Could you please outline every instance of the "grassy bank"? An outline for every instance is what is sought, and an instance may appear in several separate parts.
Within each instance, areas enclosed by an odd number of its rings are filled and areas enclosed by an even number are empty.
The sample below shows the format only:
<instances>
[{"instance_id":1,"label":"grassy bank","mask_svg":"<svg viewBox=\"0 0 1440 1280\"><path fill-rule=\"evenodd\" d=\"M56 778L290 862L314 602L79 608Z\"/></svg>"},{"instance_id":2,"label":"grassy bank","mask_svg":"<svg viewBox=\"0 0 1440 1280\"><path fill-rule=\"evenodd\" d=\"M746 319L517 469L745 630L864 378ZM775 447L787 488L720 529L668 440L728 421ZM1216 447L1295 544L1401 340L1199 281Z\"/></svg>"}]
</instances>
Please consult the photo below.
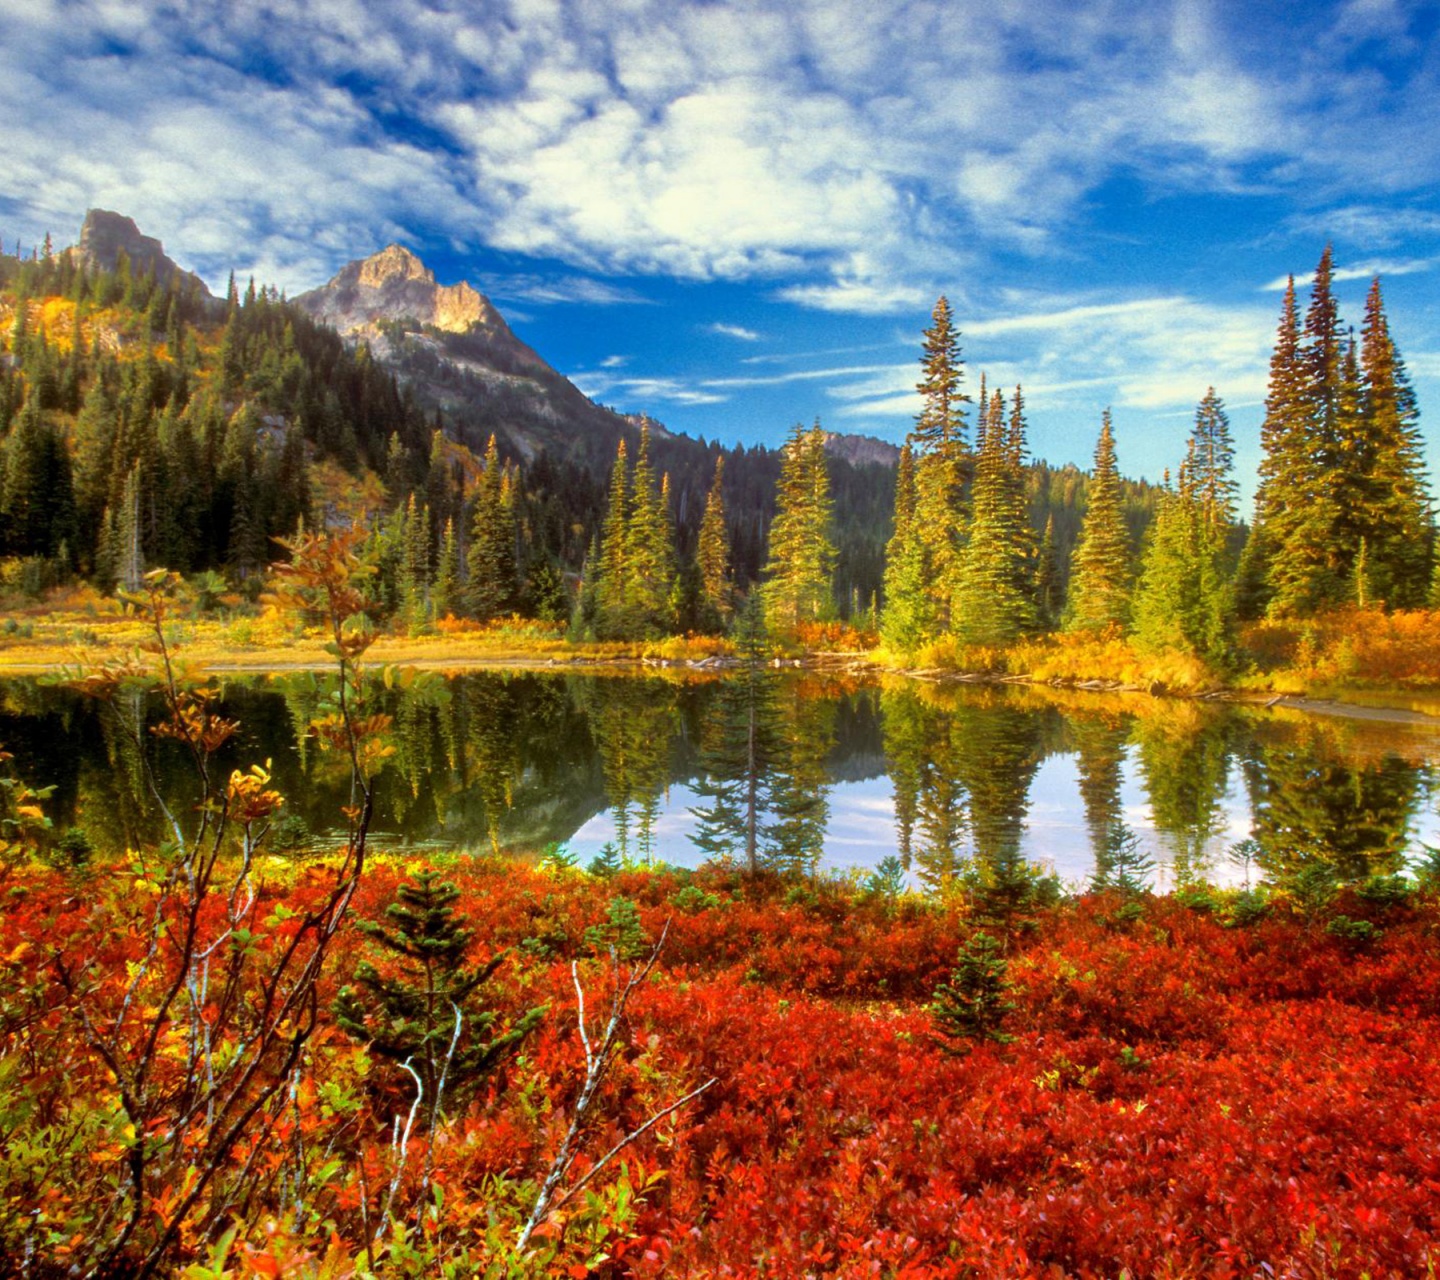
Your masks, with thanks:
<instances>
[{"instance_id":1,"label":"grassy bank","mask_svg":"<svg viewBox=\"0 0 1440 1280\"><path fill-rule=\"evenodd\" d=\"M1003 648L964 647L946 638L914 654L892 654L876 646L875 636L836 624L812 627L776 649L786 660L824 667L868 668L945 678L968 676L1074 686L1096 685L1183 696L1222 692L1258 697L1310 697L1440 716L1440 612L1422 611L1386 613L1356 608L1301 622L1259 622L1241 629L1232 664L1220 670L1185 652L1147 653L1118 633L1053 634L1024 640ZM371 652L373 661L442 670L492 666L694 664L733 654L733 645L715 637L676 637L647 642L577 643L567 639L564 626L513 617L484 625L447 618L425 635L382 634ZM148 637L145 622L114 599L80 590L54 593L46 602L13 602L0 616L0 673L33 674L125 654ZM305 627L281 612L257 605L208 613L195 610L171 623L173 635L197 666L218 671L269 671L330 665L321 629Z\"/></svg>"}]
</instances>

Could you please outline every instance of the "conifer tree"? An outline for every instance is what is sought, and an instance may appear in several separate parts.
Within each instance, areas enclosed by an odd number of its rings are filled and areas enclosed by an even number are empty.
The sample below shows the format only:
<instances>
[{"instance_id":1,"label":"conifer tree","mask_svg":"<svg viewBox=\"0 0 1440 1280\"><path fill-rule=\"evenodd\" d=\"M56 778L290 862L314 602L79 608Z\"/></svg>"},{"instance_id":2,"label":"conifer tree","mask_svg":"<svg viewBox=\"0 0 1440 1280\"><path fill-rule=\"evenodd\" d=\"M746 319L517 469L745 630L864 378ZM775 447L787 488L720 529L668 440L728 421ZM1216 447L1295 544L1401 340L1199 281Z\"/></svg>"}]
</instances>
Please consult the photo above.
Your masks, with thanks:
<instances>
[{"instance_id":1,"label":"conifer tree","mask_svg":"<svg viewBox=\"0 0 1440 1280\"><path fill-rule=\"evenodd\" d=\"M956 965L947 982L936 988L929 1010L938 1028L949 1039L953 1051L967 1052L969 1047L956 1041L987 1040L1003 1045L1013 1038L1001 1029L1005 1018L1017 1006L1007 998L1012 987L1007 978L1008 969L1000 942L985 932L976 932L959 951Z\"/></svg>"},{"instance_id":2,"label":"conifer tree","mask_svg":"<svg viewBox=\"0 0 1440 1280\"><path fill-rule=\"evenodd\" d=\"M595 625L597 634L601 639L620 638L629 634L630 624L625 585L629 561L630 493L626 445L623 437L619 442L611 479L607 509L603 525L595 574Z\"/></svg>"},{"instance_id":3,"label":"conifer tree","mask_svg":"<svg viewBox=\"0 0 1440 1280\"><path fill-rule=\"evenodd\" d=\"M1059 624L1062 606L1062 593L1055 539L1054 519L1053 514L1048 516L1037 554L1035 577L1035 598L1037 622L1042 629L1051 630Z\"/></svg>"},{"instance_id":4,"label":"conifer tree","mask_svg":"<svg viewBox=\"0 0 1440 1280\"><path fill-rule=\"evenodd\" d=\"M667 634L674 627L677 579L668 499L668 480L663 480L657 494L650 458L650 427L642 424L631 490L630 514L625 536L625 569L620 586L626 614L626 632L635 637Z\"/></svg>"},{"instance_id":5,"label":"conifer tree","mask_svg":"<svg viewBox=\"0 0 1440 1280\"><path fill-rule=\"evenodd\" d=\"M1023 480L1019 464L1024 445L1023 400L1017 387L1016 410L1007 429L1002 395L997 389L985 417L984 442L976 462L968 543L960 554L952 616L953 631L966 644L1004 644L1033 629L1036 623L1033 585L1030 572L1031 537L1023 500Z\"/></svg>"},{"instance_id":6,"label":"conifer tree","mask_svg":"<svg viewBox=\"0 0 1440 1280\"><path fill-rule=\"evenodd\" d=\"M1365 482L1349 495L1353 510L1358 507L1367 551L1367 571L1376 595L1394 608L1417 607L1425 601L1430 573L1429 558L1433 532L1416 403L1403 363L1388 330L1378 276L1372 280L1367 298L1360 353L1362 376L1358 425L1363 444L1356 450L1358 473Z\"/></svg>"},{"instance_id":7,"label":"conifer tree","mask_svg":"<svg viewBox=\"0 0 1440 1280\"><path fill-rule=\"evenodd\" d=\"M397 578L400 611L407 628L413 633L424 627L429 620L431 576L430 570L429 520L428 509L417 504L415 492L411 492L402 514L400 560Z\"/></svg>"},{"instance_id":8,"label":"conifer tree","mask_svg":"<svg viewBox=\"0 0 1440 1280\"><path fill-rule=\"evenodd\" d=\"M1235 522L1238 485L1233 477L1234 445L1223 404L1213 386L1208 388L1197 408L1194 430L1190 477L1194 493L1208 523L1227 528Z\"/></svg>"},{"instance_id":9,"label":"conifer tree","mask_svg":"<svg viewBox=\"0 0 1440 1280\"><path fill-rule=\"evenodd\" d=\"M733 613L733 585L730 568L730 546L723 490L724 454L717 454L711 487L708 493L699 531L696 557L699 582L699 611L702 628L708 631L723 630Z\"/></svg>"},{"instance_id":10,"label":"conifer tree","mask_svg":"<svg viewBox=\"0 0 1440 1280\"><path fill-rule=\"evenodd\" d=\"M933 599L926 576L927 552L918 528L913 450L908 440L901 451L897 468L893 534L887 545L884 575L884 599L880 627L883 643L894 652L905 654L916 652L934 633Z\"/></svg>"},{"instance_id":11,"label":"conifer tree","mask_svg":"<svg viewBox=\"0 0 1440 1280\"><path fill-rule=\"evenodd\" d=\"M442 537L440 551L431 596L433 613L436 619L443 618L454 613L458 601L460 565L453 518L446 521Z\"/></svg>"},{"instance_id":12,"label":"conifer tree","mask_svg":"<svg viewBox=\"0 0 1440 1280\"><path fill-rule=\"evenodd\" d=\"M1141 646L1156 651L1178 648L1217 665L1228 660L1232 644L1234 601L1228 550L1234 487L1231 472L1228 423L1222 403L1211 387L1200 403L1176 487L1169 489L1169 478L1146 543L1134 604L1134 633Z\"/></svg>"},{"instance_id":13,"label":"conifer tree","mask_svg":"<svg viewBox=\"0 0 1440 1280\"><path fill-rule=\"evenodd\" d=\"M970 400L963 388L964 366L948 300L942 294L933 308L931 324L923 334L922 379L917 385L923 404L911 437L914 446L916 533L924 549L923 575L932 598L929 613L941 630L949 625L950 599L965 531L963 492L970 464L964 407Z\"/></svg>"},{"instance_id":14,"label":"conifer tree","mask_svg":"<svg viewBox=\"0 0 1440 1280\"><path fill-rule=\"evenodd\" d=\"M336 1022L348 1035L369 1045L374 1054L393 1063L407 1063L420 1079L422 1103L431 1129L438 1124L446 1098L458 1099L470 1092L535 1030L549 1006L532 1008L501 1031L497 1014L480 1003L481 992L507 954L502 951L483 963L469 962L474 933L454 910L460 891L428 869L397 888L394 899L385 909L385 922L359 921L357 927L394 958L393 970L385 973L368 961L359 962L352 983L341 990L335 1005Z\"/></svg>"},{"instance_id":15,"label":"conifer tree","mask_svg":"<svg viewBox=\"0 0 1440 1280\"><path fill-rule=\"evenodd\" d=\"M477 491L468 560L469 576L468 590L470 610L480 620L489 621L509 613L514 609L517 585L515 513L511 494L499 456L496 438L492 433L487 446L483 472Z\"/></svg>"},{"instance_id":16,"label":"conifer tree","mask_svg":"<svg viewBox=\"0 0 1440 1280\"><path fill-rule=\"evenodd\" d=\"M836 554L831 531L832 505L824 433L818 421L808 430L796 423L783 450L777 494L777 511L771 530L765 582L761 589L767 626L774 630L791 630L802 623L826 620L834 616L832 580Z\"/></svg>"},{"instance_id":17,"label":"conifer tree","mask_svg":"<svg viewBox=\"0 0 1440 1280\"><path fill-rule=\"evenodd\" d=\"M1345 483L1342 426L1343 338L1331 285L1332 254L1328 245L1317 265L1302 340L1296 324L1293 290L1288 290L1271 371L1271 392L1261 439L1268 452L1262 475L1270 613L1305 614L1348 597L1351 567L1340 547L1340 487Z\"/></svg>"},{"instance_id":18,"label":"conifer tree","mask_svg":"<svg viewBox=\"0 0 1440 1280\"><path fill-rule=\"evenodd\" d=\"M1087 505L1074 557L1065 621L1067 631L1094 630L1128 621L1132 570L1130 538L1124 521L1110 411L1104 411L1089 488Z\"/></svg>"}]
</instances>

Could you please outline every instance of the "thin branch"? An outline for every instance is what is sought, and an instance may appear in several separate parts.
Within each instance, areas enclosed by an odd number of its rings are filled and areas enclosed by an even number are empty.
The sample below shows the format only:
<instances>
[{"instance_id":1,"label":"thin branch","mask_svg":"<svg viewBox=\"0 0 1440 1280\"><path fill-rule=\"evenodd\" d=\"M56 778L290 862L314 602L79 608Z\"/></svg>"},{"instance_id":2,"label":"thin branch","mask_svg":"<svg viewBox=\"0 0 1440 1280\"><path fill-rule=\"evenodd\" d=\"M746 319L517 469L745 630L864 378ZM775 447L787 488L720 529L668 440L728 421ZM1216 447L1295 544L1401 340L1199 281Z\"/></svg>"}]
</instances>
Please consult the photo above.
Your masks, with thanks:
<instances>
[{"instance_id":1,"label":"thin branch","mask_svg":"<svg viewBox=\"0 0 1440 1280\"><path fill-rule=\"evenodd\" d=\"M641 1126L624 1137L597 1162L562 1196L553 1203L552 1208L559 1211L581 1190L619 1153L638 1139L658 1122L687 1104L718 1082L718 1077L712 1077L704 1083L655 1114Z\"/></svg>"}]
</instances>

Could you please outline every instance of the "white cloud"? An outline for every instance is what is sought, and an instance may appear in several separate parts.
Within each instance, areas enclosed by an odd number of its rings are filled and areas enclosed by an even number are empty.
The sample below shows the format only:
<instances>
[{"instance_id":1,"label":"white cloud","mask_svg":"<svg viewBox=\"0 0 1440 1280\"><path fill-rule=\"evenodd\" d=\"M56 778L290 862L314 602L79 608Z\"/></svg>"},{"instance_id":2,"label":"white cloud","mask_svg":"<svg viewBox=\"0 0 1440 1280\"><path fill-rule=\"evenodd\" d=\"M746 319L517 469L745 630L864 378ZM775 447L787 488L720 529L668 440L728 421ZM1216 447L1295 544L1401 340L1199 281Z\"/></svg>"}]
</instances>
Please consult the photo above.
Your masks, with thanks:
<instances>
[{"instance_id":1,"label":"white cloud","mask_svg":"<svg viewBox=\"0 0 1440 1280\"><path fill-rule=\"evenodd\" d=\"M146 0L33 0L8 14L0 87L7 123L0 187L23 201L27 225L76 223L89 203L119 205L206 272L238 262L293 288L323 280L342 261L391 238L432 238L553 259L597 276L661 273L699 280L773 279L781 298L817 310L877 316L922 307L945 281L995 273L987 252L1069 254L1093 193L1112 177L1134 178L1147 193L1267 190L1333 202L1344 190L1376 190L1377 202L1308 215L1377 249L1440 228L1433 210L1390 211L1380 197L1409 191L1422 200L1440 175L1440 66L1418 55L1406 7L1367 0L1299 16L1233 15L1182 0L1157 5L961 0L760 0L733 7L688 0L500 0L481 6L436 5L423 0L279 0L223 7L179 0L160 19ZM536 283L531 301L632 302L616 284L557 278ZM1360 53L1376 42L1409 59L1374 75Z\"/></svg>"},{"instance_id":2,"label":"white cloud","mask_svg":"<svg viewBox=\"0 0 1440 1280\"><path fill-rule=\"evenodd\" d=\"M1332 280L1336 282L1359 280L1369 280L1375 276L1386 277L1413 274L1432 270L1437 259L1427 258L1389 259L1377 259L1332 269ZM1281 292L1287 287L1290 277L1281 275L1262 286L1262 291ZM1314 272L1295 276L1296 287L1308 286L1313 280Z\"/></svg>"},{"instance_id":3,"label":"white cloud","mask_svg":"<svg viewBox=\"0 0 1440 1280\"><path fill-rule=\"evenodd\" d=\"M536 304L635 305L653 304L653 300L632 288L581 276L543 276L531 274L484 274L476 281L480 288L492 298L518 300Z\"/></svg>"},{"instance_id":4,"label":"white cloud","mask_svg":"<svg viewBox=\"0 0 1440 1280\"><path fill-rule=\"evenodd\" d=\"M762 340L763 336L760 332L743 326L720 322L715 322L704 326L703 331L719 336L729 337L746 342L756 342Z\"/></svg>"},{"instance_id":5,"label":"white cloud","mask_svg":"<svg viewBox=\"0 0 1440 1280\"><path fill-rule=\"evenodd\" d=\"M923 306L929 297L928 291L923 288L879 281L841 278L830 283L788 286L778 291L777 297L803 306L841 313L868 315L890 314Z\"/></svg>"},{"instance_id":6,"label":"white cloud","mask_svg":"<svg viewBox=\"0 0 1440 1280\"><path fill-rule=\"evenodd\" d=\"M617 404L622 410L635 411L647 409L657 402L691 407L723 403L728 400L728 396L676 378L631 376L617 377L611 371L570 374L570 380L586 395L601 402Z\"/></svg>"}]
</instances>

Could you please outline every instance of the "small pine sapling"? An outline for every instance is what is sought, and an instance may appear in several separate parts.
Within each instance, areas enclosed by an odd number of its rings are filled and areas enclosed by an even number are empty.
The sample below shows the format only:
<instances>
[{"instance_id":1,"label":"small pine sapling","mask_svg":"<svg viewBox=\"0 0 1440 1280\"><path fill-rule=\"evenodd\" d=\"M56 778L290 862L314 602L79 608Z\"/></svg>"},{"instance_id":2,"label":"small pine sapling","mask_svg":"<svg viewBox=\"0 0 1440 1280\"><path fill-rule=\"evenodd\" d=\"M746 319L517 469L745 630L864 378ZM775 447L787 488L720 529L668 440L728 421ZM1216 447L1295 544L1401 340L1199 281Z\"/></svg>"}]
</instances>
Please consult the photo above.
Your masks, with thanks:
<instances>
[{"instance_id":1,"label":"small pine sapling","mask_svg":"<svg viewBox=\"0 0 1440 1280\"><path fill-rule=\"evenodd\" d=\"M609 902L606 924L592 926L586 930L585 941L597 955L612 953L618 961L629 962L641 959L651 951L651 941L641 925L637 906L632 900L617 896Z\"/></svg>"},{"instance_id":2,"label":"small pine sapling","mask_svg":"<svg viewBox=\"0 0 1440 1280\"><path fill-rule=\"evenodd\" d=\"M482 1007L477 996L508 953L504 950L480 965L466 963L474 933L453 910L460 894L454 885L427 869L400 886L384 913L390 927L374 921L358 921L357 928L399 958L394 975L383 975L367 960L357 965L353 984L342 989L334 1005L337 1024L350 1036L369 1045L378 1056L406 1067L417 1077L431 1126L438 1122L446 1089L453 1095L478 1084L538 1026L549 1006L533 1007L502 1031L496 1031L497 1012Z\"/></svg>"},{"instance_id":3,"label":"small pine sapling","mask_svg":"<svg viewBox=\"0 0 1440 1280\"><path fill-rule=\"evenodd\" d=\"M998 1044L1009 1043L1012 1037L1000 1028L1004 1020L1016 1007L1007 997L1011 987L1007 977L1007 963L1002 954L1000 941L988 933L976 932L961 949L948 982L936 988L929 1010L948 1046L959 1053L967 1049L956 1041L989 1040Z\"/></svg>"}]
</instances>

